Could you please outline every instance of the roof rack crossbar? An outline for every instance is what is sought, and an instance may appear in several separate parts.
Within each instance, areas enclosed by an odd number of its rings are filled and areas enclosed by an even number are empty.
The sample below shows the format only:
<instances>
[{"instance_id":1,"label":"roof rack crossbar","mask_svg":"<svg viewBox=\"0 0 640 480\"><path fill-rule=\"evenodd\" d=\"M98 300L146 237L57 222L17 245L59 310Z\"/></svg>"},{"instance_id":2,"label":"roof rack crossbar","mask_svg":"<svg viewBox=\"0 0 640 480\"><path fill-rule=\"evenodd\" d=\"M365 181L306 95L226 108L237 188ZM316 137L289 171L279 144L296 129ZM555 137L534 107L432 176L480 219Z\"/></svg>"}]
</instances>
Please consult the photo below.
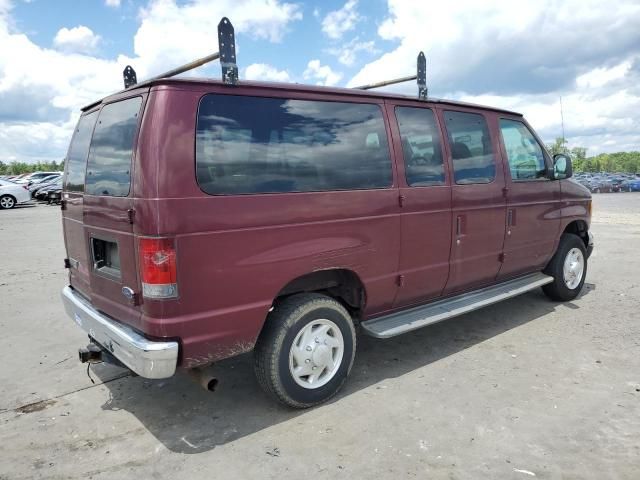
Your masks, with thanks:
<instances>
[{"instance_id":1,"label":"roof rack crossbar","mask_svg":"<svg viewBox=\"0 0 640 480\"><path fill-rule=\"evenodd\" d=\"M219 51L188 63L148 79L140 84L146 84L160 79L172 77L201 66L214 60L221 59L222 75L223 83L236 85L238 78L238 68L236 64L234 29L228 18L223 17L218 26L218 31ZM124 85L125 90L138 84L135 70L128 64L123 72Z\"/></svg>"},{"instance_id":2,"label":"roof rack crossbar","mask_svg":"<svg viewBox=\"0 0 640 480\"><path fill-rule=\"evenodd\" d=\"M418 88L418 98L425 101L427 97L426 74L426 59L424 54L421 50L417 58L417 74L379 82L356 87L354 88L358 89L367 90L395 84L402 83L413 80L417 80Z\"/></svg>"},{"instance_id":3,"label":"roof rack crossbar","mask_svg":"<svg viewBox=\"0 0 640 480\"><path fill-rule=\"evenodd\" d=\"M381 87L394 84L407 82L408 81L415 80L417 77L417 75L409 75L411 76L402 77L395 79L369 84L357 87L354 88L358 89L367 90Z\"/></svg>"}]
</instances>

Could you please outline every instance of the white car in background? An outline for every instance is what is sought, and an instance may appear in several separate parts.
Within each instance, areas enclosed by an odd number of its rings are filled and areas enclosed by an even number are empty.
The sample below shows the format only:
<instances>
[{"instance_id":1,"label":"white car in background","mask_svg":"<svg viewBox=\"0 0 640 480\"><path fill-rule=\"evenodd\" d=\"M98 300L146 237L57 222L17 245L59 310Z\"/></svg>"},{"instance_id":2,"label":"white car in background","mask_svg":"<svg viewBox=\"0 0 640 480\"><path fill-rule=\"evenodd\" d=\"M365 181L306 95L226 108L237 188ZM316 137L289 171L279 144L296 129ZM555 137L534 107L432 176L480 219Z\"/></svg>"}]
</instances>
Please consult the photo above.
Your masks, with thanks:
<instances>
[{"instance_id":1,"label":"white car in background","mask_svg":"<svg viewBox=\"0 0 640 480\"><path fill-rule=\"evenodd\" d=\"M26 185L21 185L5 180L0 180L0 209L11 209L17 204L29 202L31 200L31 196Z\"/></svg>"}]
</instances>

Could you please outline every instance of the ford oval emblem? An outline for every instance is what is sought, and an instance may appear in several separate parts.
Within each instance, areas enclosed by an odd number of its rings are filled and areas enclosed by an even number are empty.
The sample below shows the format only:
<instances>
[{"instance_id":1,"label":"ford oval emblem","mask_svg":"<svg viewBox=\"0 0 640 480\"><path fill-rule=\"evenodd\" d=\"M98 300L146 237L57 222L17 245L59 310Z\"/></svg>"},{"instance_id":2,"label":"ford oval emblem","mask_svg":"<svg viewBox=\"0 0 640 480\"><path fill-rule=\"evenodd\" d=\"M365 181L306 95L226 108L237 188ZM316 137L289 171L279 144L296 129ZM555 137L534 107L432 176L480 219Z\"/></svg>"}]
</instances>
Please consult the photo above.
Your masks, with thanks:
<instances>
[{"instance_id":1,"label":"ford oval emblem","mask_svg":"<svg viewBox=\"0 0 640 480\"><path fill-rule=\"evenodd\" d=\"M122 293L127 299L132 300L134 297L134 292L130 287L126 287L126 286L122 288Z\"/></svg>"}]
</instances>

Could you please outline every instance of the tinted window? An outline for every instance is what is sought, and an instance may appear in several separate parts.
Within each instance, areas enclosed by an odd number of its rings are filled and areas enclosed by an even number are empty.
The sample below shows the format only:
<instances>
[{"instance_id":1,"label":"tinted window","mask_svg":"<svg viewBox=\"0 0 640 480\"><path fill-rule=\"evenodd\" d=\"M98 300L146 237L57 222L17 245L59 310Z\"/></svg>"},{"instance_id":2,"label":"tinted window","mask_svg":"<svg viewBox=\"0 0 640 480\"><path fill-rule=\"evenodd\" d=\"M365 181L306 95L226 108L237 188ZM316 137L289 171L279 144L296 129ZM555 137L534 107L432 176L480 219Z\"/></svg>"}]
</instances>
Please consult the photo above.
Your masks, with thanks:
<instances>
[{"instance_id":1,"label":"tinted window","mask_svg":"<svg viewBox=\"0 0 640 480\"><path fill-rule=\"evenodd\" d=\"M87 157L88 155L92 132L97 118L97 110L80 118L75 130L71 143L65 165L66 169L65 186L64 188L69 191L83 192L84 188Z\"/></svg>"},{"instance_id":2,"label":"tinted window","mask_svg":"<svg viewBox=\"0 0 640 480\"><path fill-rule=\"evenodd\" d=\"M542 148L530 131L522 122L510 120L500 119L500 127L503 140L508 159L512 180L528 180L542 178L546 178L547 172L544 155Z\"/></svg>"},{"instance_id":3,"label":"tinted window","mask_svg":"<svg viewBox=\"0 0 640 480\"><path fill-rule=\"evenodd\" d=\"M407 183L411 186L421 186L440 185L444 184L445 180L440 138L434 115L431 109L403 107L396 107L396 115L400 130Z\"/></svg>"},{"instance_id":4,"label":"tinted window","mask_svg":"<svg viewBox=\"0 0 640 480\"><path fill-rule=\"evenodd\" d=\"M455 183L459 184L482 183L491 183L495 177L495 164L491 140L486 122L482 115L469 113L447 111L444 112L449 144L453 162Z\"/></svg>"},{"instance_id":5,"label":"tinted window","mask_svg":"<svg viewBox=\"0 0 640 480\"><path fill-rule=\"evenodd\" d=\"M376 105L310 101L226 95L207 95L202 99L198 113L196 147L197 179L201 189L210 194L233 194L361 189L389 187L393 181L386 134L380 108Z\"/></svg>"},{"instance_id":6,"label":"tinted window","mask_svg":"<svg viewBox=\"0 0 640 480\"><path fill-rule=\"evenodd\" d=\"M138 117L142 98L137 97L104 106L100 112L91 143L87 168L86 193L94 195L117 196L127 196L130 188L130 174L133 145L137 129Z\"/></svg>"}]
</instances>

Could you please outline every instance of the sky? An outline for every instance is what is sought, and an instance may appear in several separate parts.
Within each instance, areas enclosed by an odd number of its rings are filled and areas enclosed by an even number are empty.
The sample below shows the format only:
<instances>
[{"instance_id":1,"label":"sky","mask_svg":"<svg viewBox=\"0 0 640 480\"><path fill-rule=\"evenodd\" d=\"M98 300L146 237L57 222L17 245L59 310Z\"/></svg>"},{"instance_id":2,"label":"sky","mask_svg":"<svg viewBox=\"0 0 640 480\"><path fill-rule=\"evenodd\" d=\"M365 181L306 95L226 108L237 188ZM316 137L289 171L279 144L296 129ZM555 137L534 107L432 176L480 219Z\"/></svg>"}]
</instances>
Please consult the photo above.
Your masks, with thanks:
<instances>
[{"instance_id":1,"label":"sky","mask_svg":"<svg viewBox=\"0 0 640 480\"><path fill-rule=\"evenodd\" d=\"M604 152L640 150L640 0L458 0L445 2L428 0L329 0L325 1L255 0L0 0L0 161L62 160L81 107L122 88L122 71L127 64L134 66L139 81L217 50L216 24L226 15L235 26L240 79L257 79L348 87L414 74L417 54L422 49L427 56L427 82L430 96L468 101L521 111L547 143L562 135L560 100L562 96L565 135L570 145L588 147L588 156ZM190 74L220 78L219 65L215 62ZM418 87L413 82L386 88L391 91L415 95Z\"/></svg>"}]
</instances>

